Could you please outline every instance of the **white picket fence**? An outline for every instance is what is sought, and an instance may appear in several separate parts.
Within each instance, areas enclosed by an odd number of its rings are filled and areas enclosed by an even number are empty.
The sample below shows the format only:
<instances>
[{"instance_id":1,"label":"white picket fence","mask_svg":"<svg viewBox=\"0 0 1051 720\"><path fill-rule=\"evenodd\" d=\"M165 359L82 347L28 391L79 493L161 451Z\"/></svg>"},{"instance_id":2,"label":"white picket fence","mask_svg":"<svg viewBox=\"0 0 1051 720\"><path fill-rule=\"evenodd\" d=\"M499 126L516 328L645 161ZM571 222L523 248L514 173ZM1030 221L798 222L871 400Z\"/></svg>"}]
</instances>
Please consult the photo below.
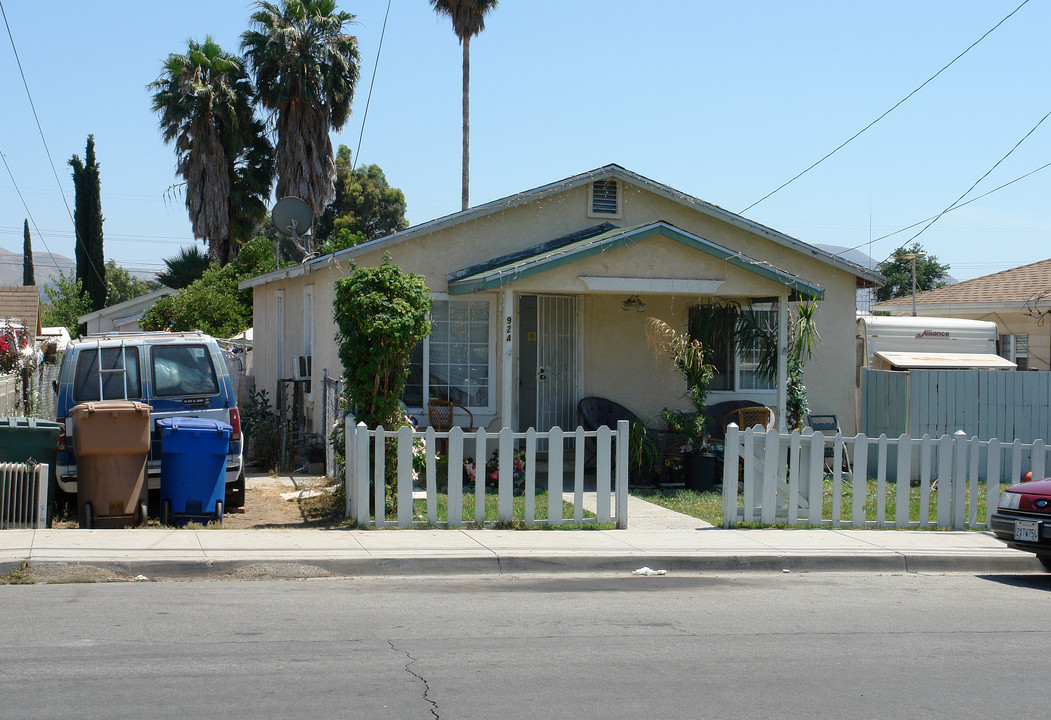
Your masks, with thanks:
<instances>
[{"instance_id":1,"label":"white picket fence","mask_svg":"<svg viewBox=\"0 0 1051 720\"><path fill-rule=\"evenodd\" d=\"M868 438L863 433L851 438L815 433L782 433L754 428L743 431L731 424L726 435L723 483L724 528L746 523L865 528L869 527L987 529L989 517L996 509L1001 490L1019 481L1024 473L1031 471L1033 479L1046 476L1048 448L1043 441L1003 443L996 439L982 440L959 431L950 436L913 438L908 436ZM866 518L866 503L871 511L869 480L874 481L874 519ZM918 485L918 511L911 512L913 484ZM893 490L894 515L888 516L887 500ZM831 485L831 498L825 499L826 477ZM985 512L978 516L979 500L985 499ZM907 481L888 481L889 476Z\"/></svg>"},{"instance_id":2,"label":"white picket fence","mask_svg":"<svg viewBox=\"0 0 1051 720\"><path fill-rule=\"evenodd\" d=\"M20 396L17 390L17 377L13 374L0 374L0 417L13 416L17 414L18 406L20 400Z\"/></svg>"},{"instance_id":3,"label":"white picket fence","mask_svg":"<svg viewBox=\"0 0 1051 720\"><path fill-rule=\"evenodd\" d=\"M506 427L494 434L483 429L466 434L460 427L438 433L432 428L416 432L407 426L394 431L368 429L363 423L354 424L351 415L346 419L346 514L361 527L412 526L459 527L466 524L485 528L485 464L494 449L499 450L496 525L510 523L513 518L513 464L516 451L524 451L524 524L553 526L584 523L583 500L585 480L591 478L585 467L585 442L595 443L594 479L597 509L591 523L615 523L618 528L627 528L628 462L629 423L620 420L616 431L603 427L591 432L579 427L570 433L556 427L547 432L527 431L519 434ZM384 474L387 439L396 441L397 477L393 491L397 498L397 516L389 520L385 515ZM439 523L437 508L437 450L440 440L448 459L447 520ZM463 521L463 462L466 457L477 458L473 518ZM572 475L573 517L563 517L564 452L572 453L574 467ZM413 440L423 440L425 448L424 486L418 490L414 487L413 460ZM547 496L547 519L537 519L536 502L538 479L542 488L558 488ZM416 516L414 512L414 490L426 492L426 515ZM537 450L541 440L547 440L546 458ZM374 516L370 511L370 478L373 482Z\"/></svg>"}]
</instances>

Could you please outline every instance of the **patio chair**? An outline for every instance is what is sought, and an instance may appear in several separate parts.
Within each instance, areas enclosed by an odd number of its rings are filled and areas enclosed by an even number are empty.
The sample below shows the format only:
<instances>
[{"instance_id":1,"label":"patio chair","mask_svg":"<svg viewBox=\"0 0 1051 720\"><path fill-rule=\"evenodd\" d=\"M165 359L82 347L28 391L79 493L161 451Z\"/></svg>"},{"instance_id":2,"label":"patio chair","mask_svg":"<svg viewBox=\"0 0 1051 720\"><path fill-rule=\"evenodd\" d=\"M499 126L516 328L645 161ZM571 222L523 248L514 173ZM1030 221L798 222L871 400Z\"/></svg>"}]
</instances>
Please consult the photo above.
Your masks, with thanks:
<instances>
[{"instance_id":1,"label":"patio chair","mask_svg":"<svg viewBox=\"0 0 1051 720\"><path fill-rule=\"evenodd\" d=\"M474 430L473 414L466 407L450 401L440 400L431 400L428 405L428 416L429 424L437 432L447 431L456 426L461 427L465 433ZM448 452L448 441L445 437L435 441L440 452ZM467 416L467 426L461 425L455 422L456 411L460 411Z\"/></svg>"},{"instance_id":2,"label":"patio chair","mask_svg":"<svg viewBox=\"0 0 1051 720\"><path fill-rule=\"evenodd\" d=\"M821 415L817 414L807 414L807 425L816 432L838 434L841 432L836 415L832 414ZM832 464L834 457L834 447L826 447L824 450L825 466L829 473L833 471ZM843 449L843 463L848 473L852 473L851 464L848 452L848 447L844 442Z\"/></svg>"},{"instance_id":3,"label":"patio chair","mask_svg":"<svg viewBox=\"0 0 1051 720\"><path fill-rule=\"evenodd\" d=\"M437 431L447 431L456 426L462 427L465 432L473 431L473 414L466 407L450 401L440 400L431 400L428 405L428 412L429 424ZM466 426L456 423L455 418L456 410L466 414L468 422Z\"/></svg>"},{"instance_id":4,"label":"patio chair","mask_svg":"<svg viewBox=\"0 0 1051 720\"><path fill-rule=\"evenodd\" d=\"M765 429L771 429L774 424L774 414L767 406L756 406L752 405L735 409L726 414L723 424L724 438L726 430L731 423L737 424L742 431L758 425Z\"/></svg>"},{"instance_id":5,"label":"patio chair","mask_svg":"<svg viewBox=\"0 0 1051 720\"><path fill-rule=\"evenodd\" d=\"M600 426L605 426L616 432L618 420L626 420L633 425L643 426L642 421L631 411L614 401L599 397L584 397L578 403L578 410L581 426L588 431L597 430ZM596 451L593 442L585 442L586 450L585 463L586 467L592 467L596 456Z\"/></svg>"}]
</instances>

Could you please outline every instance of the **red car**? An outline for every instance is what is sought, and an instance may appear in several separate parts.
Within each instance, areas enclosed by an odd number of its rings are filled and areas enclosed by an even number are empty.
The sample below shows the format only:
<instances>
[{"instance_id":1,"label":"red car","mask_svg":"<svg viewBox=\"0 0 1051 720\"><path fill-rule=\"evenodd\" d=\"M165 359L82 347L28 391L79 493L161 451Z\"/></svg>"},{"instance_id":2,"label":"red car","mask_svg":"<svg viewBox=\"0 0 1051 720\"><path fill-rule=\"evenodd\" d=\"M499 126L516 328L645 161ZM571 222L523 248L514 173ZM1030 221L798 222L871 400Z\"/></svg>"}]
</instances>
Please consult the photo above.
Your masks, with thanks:
<instances>
[{"instance_id":1,"label":"red car","mask_svg":"<svg viewBox=\"0 0 1051 720\"><path fill-rule=\"evenodd\" d=\"M1009 488L1001 495L996 512L991 516L990 528L998 538L1014 548L1034 553L1046 569L1051 571L1051 477L1040 480L1017 484Z\"/></svg>"}]
</instances>

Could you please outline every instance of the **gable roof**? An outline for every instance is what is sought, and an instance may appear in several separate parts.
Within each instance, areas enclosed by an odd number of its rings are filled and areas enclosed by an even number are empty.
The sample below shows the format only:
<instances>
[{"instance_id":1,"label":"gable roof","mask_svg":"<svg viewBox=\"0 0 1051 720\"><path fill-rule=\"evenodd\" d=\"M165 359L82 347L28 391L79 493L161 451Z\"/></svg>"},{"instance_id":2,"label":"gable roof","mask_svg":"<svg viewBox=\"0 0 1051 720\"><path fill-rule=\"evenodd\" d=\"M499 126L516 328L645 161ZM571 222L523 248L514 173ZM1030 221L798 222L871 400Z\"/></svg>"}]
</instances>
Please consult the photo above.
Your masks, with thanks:
<instances>
[{"instance_id":1,"label":"gable roof","mask_svg":"<svg viewBox=\"0 0 1051 720\"><path fill-rule=\"evenodd\" d=\"M272 281L308 274L314 269L343 262L367 253L385 249L410 239L533 202L580 187L585 187L598 180L615 179L633 185L791 249L854 275L862 287L883 284L883 278L878 272L863 267L831 253L716 206L644 177L615 164L610 164L603 167L410 227L405 230L291 267L278 270L240 282L239 288L244 289L265 284Z\"/></svg>"},{"instance_id":2,"label":"gable roof","mask_svg":"<svg viewBox=\"0 0 1051 720\"><path fill-rule=\"evenodd\" d=\"M1051 302L1051 258L938 288L916 293L916 305L971 305L1022 306L1035 301L1044 307ZM912 305L912 295L907 295L875 304L874 308L883 309Z\"/></svg>"},{"instance_id":3,"label":"gable roof","mask_svg":"<svg viewBox=\"0 0 1051 720\"><path fill-rule=\"evenodd\" d=\"M678 228L664 221L660 221L629 228L617 228L607 223L452 273L447 276L450 295L457 295L497 288L517 280L616 248L633 244L657 236L666 237L783 285L805 296L820 300L825 295L822 288L763 262L748 257Z\"/></svg>"},{"instance_id":4,"label":"gable roof","mask_svg":"<svg viewBox=\"0 0 1051 720\"><path fill-rule=\"evenodd\" d=\"M130 320L137 320L145 310L151 307L161 298L179 292L166 286L162 286L156 290L78 317L78 323L87 323L112 316L116 318L113 322L114 326L118 327Z\"/></svg>"},{"instance_id":5,"label":"gable roof","mask_svg":"<svg viewBox=\"0 0 1051 720\"><path fill-rule=\"evenodd\" d=\"M34 286L0 286L0 319L7 319L18 320L26 329L31 330L35 334L40 334L41 328L39 314L39 287Z\"/></svg>"}]
</instances>

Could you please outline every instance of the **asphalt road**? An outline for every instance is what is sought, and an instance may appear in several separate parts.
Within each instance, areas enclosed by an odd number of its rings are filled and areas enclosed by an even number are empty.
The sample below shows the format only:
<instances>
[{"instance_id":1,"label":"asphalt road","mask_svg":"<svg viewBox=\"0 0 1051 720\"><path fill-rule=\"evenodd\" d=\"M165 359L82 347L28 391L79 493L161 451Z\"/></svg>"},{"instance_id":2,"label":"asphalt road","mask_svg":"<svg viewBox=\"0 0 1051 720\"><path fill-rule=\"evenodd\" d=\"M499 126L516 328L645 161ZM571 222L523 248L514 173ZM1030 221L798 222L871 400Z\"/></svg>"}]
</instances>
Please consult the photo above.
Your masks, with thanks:
<instances>
[{"instance_id":1,"label":"asphalt road","mask_svg":"<svg viewBox=\"0 0 1051 720\"><path fill-rule=\"evenodd\" d=\"M1046 668L1051 660L1051 575L985 576L949 575L854 575L821 573L666 576L566 576L334 579L284 581L127 583L0 586L0 718L340 717L345 718L738 718L1037 717L1046 714Z\"/></svg>"}]
</instances>

